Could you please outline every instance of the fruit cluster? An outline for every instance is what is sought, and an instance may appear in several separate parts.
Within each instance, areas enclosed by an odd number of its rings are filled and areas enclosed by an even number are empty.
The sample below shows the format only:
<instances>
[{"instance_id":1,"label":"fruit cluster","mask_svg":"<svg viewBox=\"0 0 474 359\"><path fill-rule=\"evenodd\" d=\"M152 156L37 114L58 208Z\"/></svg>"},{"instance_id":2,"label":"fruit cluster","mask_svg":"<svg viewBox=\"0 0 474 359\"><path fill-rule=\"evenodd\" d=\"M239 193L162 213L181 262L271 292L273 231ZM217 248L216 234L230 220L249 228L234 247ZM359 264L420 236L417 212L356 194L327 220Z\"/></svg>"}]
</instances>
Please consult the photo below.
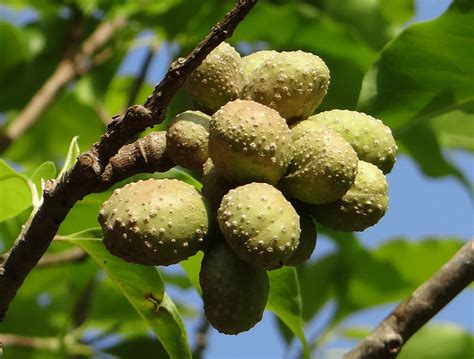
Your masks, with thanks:
<instances>
[{"instance_id":1,"label":"fruit cluster","mask_svg":"<svg viewBox=\"0 0 474 359\"><path fill-rule=\"evenodd\" d=\"M242 58L230 44L221 43L188 78L185 87L198 110L181 113L170 122L166 134L167 151L175 164L191 169L202 170L202 193L184 182L168 179L152 179L129 184L116 190L100 211L99 220L103 228L105 245L111 253L130 262L146 265L167 265L177 263L201 250L205 252L200 273L200 281L206 316L216 329L227 334L236 334L251 328L261 319L268 297L269 283L266 271L286 265L295 266L310 258L316 243L316 222L339 231L361 231L377 223L387 210L388 200L386 175L394 165L397 147L390 131L381 121L362 113L343 110L333 110L312 115L325 96L329 85L329 69L318 56L300 51L290 52L261 51Z\"/></svg>"}]
</instances>

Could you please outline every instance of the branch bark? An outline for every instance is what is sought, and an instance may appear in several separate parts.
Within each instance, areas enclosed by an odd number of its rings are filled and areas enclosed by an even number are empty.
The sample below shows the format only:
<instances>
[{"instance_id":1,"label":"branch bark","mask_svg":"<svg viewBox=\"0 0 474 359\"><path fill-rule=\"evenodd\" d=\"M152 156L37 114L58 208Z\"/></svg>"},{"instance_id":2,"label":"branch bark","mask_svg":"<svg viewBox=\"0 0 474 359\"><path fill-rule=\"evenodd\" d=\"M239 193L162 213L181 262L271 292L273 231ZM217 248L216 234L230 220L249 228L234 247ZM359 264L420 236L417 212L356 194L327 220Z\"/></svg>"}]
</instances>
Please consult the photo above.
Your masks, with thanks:
<instances>
[{"instance_id":1,"label":"branch bark","mask_svg":"<svg viewBox=\"0 0 474 359\"><path fill-rule=\"evenodd\" d=\"M124 147L128 141L147 128L163 121L170 101L190 73L204 60L207 55L225 39L231 36L236 27L256 4L258 0L239 0L231 11L216 25L211 30L204 40L200 42L187 58L179 60L172 64L164 78L156 87L143 106L138 105L130 107L124 115L115 117L110 123L105 134L87 152L80 155L73 168L63 174L61 178L53 182L49 182L43 192L43 203L25 226L0 271L0 322L4 319L11 301L26 277L47 250L59 226L75 203L90 193L102 192L118 181L140 172L152 172L165 170L167 165L164 137L162 142L150 141L145 144L142 139ZM150 156L150 148L157 153L158 157ZM152 134L148 136L156 136L161 134ZM131 151L136 157L129 155Z\"/></svg>"},{"instance_id":2,"label":"branch bark","mask_svg":"<svg viewBox=\"0 0 474 359\"><path fill-rule=\"evenodd\" d=\"M409 338L474 280L474 239L471 239L436 273L427 281L414 291L411 295L395 308L393 312L386 318L363 340L353 349L345 355L344 359L355 359L362 358L366 359L379 358L384 359L395 358Z\"/></svg>"},{"instance_id":3,"label":"branch bark","mask_svg":"<svg viewBox=\"0 0 474 359\"><path fill-rule=\"evenodd\" d=\"M97 50L101 48L107 43L117 30L126 26L127 22L124 18L119 18L100 24L97 28L84 42L79 52L77 52L75 39L79 36L78 25L73 24L70 42L65 51L65 55L53 73L14 120L6 129L4 133L0 135L0 153L4 152L11 144L32 126L57 97L60 92L70 81L87 73L97 62L93 57Z\"/></svg>"}]
</instances>

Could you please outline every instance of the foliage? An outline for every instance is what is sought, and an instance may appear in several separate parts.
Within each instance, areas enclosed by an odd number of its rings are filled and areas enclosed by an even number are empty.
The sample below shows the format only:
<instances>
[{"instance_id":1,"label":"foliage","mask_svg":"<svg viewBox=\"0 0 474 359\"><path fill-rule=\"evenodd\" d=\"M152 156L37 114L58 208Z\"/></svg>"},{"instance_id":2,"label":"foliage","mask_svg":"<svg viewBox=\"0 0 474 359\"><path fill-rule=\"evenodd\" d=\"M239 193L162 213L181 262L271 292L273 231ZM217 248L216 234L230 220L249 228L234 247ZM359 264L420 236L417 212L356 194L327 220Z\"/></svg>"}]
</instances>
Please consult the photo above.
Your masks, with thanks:
<instances>
[{"instance_id":1,"label":"foliage","mask_svg":"<svg viewBox=\"0 0 474 359\"><path fill-rule=\"evenodd\" d=\"M358 109L381 119L393 129L402 152L416 162L425 175L433 177L454 176L470 187L465 175L446 155L446 148L474 151L473 40L474 6L468 1L455 1L445 13L433 21L403 26L415 14L412 0L385 1L327 0L310 1L262 0L239 26L231 41L244 54L263 48L310 51L321 56L331 70L331 83L328 95L320 110L336 108ZM71 13L76 10L84 14L84 38L104 19L124 15L130 18L130 25L111 41L113 56L68 86L31 128L8 148L0 162L0 251L8 250L30 214L40 203L42 183L57 176L56 168L68 168L79 152L96 141L105 129L98 107L109 117L125 109L136 73L127 74L122 65L130 53L137 53L142 46L161 44L163 63L187 52L231 6L232 2L215 0L117 1L108 0L68 1L19 0L4 8L16 20L26 13L34 16L25 24L12 24L5 15L0 22L0 41L4 55L0 59L0 125L6 128L55 69L64 51ZM186 358L191 356L184 321L195 315L191 304L172 300L165 290L168 286L183 294L192 286L199 292L198 272L202 254L181 263L185 274L171 274L160 269L127 264L110 256L101 244L96 231L98 208L111 193L107 192L86 197L69 214L59 231L60 238L49 249L48 254L67 250L74 246L81 248L94 260L65 264L57 268L38 268L27 278L0 329L4 333L46 338L49 344L35 351L16 348L8 357L61 357L72 354L104 351L120 357L151 353L156 357ZM336 249L297 268L285 268L270 273L271 291L267 310L272 311L280 321L278 327L289 345L296 336L306 357L331 334L359 338L365 330L342 330L344 320L352 314L365 309L401 300L426 279L462 245L459 238L434 237L415 242L410 238L392 239L375 248L365 248L355 235L330 232L320 227L321 231L335 243ZM472 357L472 336L461 329L450 326L429 326L409 342L401 357L418 357L421 348L429 348L446 358ZM308 343L308 330L329 303L335 306L334 312L324 334ZM145 176L178 178L200 188L200 183L189 173L174 169L166 173ZM89 290L86 320L75 322L74 314L81 305L79 299ZM189 106L181 93L173 101L170 116ZM143 83L135 102L143 101L151 91L152 83ZM111 339L106 347L100 347L101 336ZM179 54L169 52L177 47Z\"/></svg>"}]
</instances>

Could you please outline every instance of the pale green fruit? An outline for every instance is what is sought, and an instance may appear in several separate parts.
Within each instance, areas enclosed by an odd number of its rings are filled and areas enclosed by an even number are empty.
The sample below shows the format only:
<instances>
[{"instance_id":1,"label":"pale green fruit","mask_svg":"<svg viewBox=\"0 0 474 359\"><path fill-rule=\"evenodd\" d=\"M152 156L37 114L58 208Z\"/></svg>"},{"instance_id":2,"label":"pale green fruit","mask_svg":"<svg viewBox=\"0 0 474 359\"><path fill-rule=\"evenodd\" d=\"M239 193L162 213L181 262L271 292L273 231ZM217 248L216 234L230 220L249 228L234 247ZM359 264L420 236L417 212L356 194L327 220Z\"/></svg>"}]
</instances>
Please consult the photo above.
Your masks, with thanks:
<instances>
[{"instance_id":1,"label":"pale green fruit","mask_svg":"<svg viewBox=\"0 0 474 359\"><path fill-rule=\"evenodd\" d=\"M292 157L292 148L291 133L284 119L275 111L265 106L252 101L236 100L226 104L212 116L209 132L209 156L220 174L229 181L238 184L243 184L251 182L266 182L275 185L284 173Z\"/></svg>"},{"instance_id":2,"label":"pale green fruit","mask_svg":"<svg viewBox=\"0 0 474 359\"><path fill-rule=\"evenodd\" d=\"M203 166L203 175L201 179L202 187L201 191L207 202L210 208L214 211L216 211L220 205L222 198L228 191L234 187L232 184L231 184L220 175L217 170L213 164L211 159L208 159Z\"/></svg>"},{"instance_id":3,"label":"pale green fruit","mask_svg":"<svg viewBox=\"0 0 474 359\"><path fill-rule=\"evenodd\" d=\"M198 68L193 71L188 77L185 83L185 88L192 100L201 111L212 114L227 102L238 98L244 82L241 56L232 46L225 42L223 42L212 51L201 64Z\"/></svg>"},{"instance_id":4,"label":"pale green fruit","mask_svg":"<svg viewBox=\"0 0 474 359\"><path fill-rule=\"evenodd\" d=\"M323 60L314 54L298 51L292 52L282 52L271 56L254 69L252 73L247 79L242 92L241 98L261 103L278 111L282 117L289 121L304 119L313 113L326 95L330 80L329 70Z\"/></svg>"},{"instance_id":5,"label":"pale green fruit","mask_svg":"<svg viewBox=\"0 0 474 359\"><path fill-rule=\"evenodd\" d=\"M254 72L262 63L278 54L278 52L273 50L261 50L263 51L258 51L243 57L242 58L244 77L246 81L252 76Z\"/></svg>"},{"instance_id":6,"label":"pale green fruit","mask_svg":"<svg viewBox=\"0 0 474 359\"><path fill-rule=\"evenodd\" d=\"M357 172L357 166L358 160L355 151L341 135L325 126L312 121L305 120L299 123L292 128L294 152L293 158L285 175L278 185L286 195L307 203L319 204L333 202L342 197L349 189L353 183Z\"/></svg>"},{"instance_id":7,"label":"pale green fruit","mask_svg":"<svg viewBox=\"0 0 474 359\"><path fill-rule=\"evenodd\" d=\"M300 225L301 231L299 239L299 243L295 251L291 257L285 261L285 265L290 266L297 266L306 261L310 258L314 250L316 245L317 237L316 225L311 217L305 212L301 209L297 209L297 212L300 218Z\"/></svg>"},{"instance_id":8,"label":"pale green fruit","mask_svg":"<svg viewBox=\"0 0 474 359\"><path fill-rule=\"evenodd\" d=\"M357 153L359 159L373 164L380 168L385 174L390 172L396 160L397 146L391 131L389 127L385 126L382 121L366 114L354 111L342 110L331 110L313 115L309 119L323 124L338 132L350 143Z\"/></svg>"},{"instance_id":9,"label":"pale green fruit","mask_svg":"<svg viewBox=\"0 0 474 359\"><path fill-rule=\"evenodd\" d=\"M230 247L235 251L238 257L254 265L269 270L281 267L284 263L294 252L297 246L300 233L299 217L294 208L277 189L267 183L252 183L232 189L223 197L217 216L220 229Z\"/></svg>"},{"instance_id":10,"label":"pale green fruit","mask_svg":"<svg viewBox=\"0 0 474 359\"><path fill-rule=\"evenodd\" d=\"M166 133L167 141L167 150L174 163L190 169L201 169L203 164L208 158L208 151L209 123L211 117L199 111L186 111L176 116L169 125Z\"/></svg>"},{"instance_id":11,"label":"pale green fruit","mask_svg":"<svg viewBox=\"0 0 474 359\"><path fill-rule=\"evenodd\" d=\"M226 243L217 241L205 254L202 263L199 277L204 305L205 314L211 325L221 333L230 334L237 334L248 330L256 325L261 320L267 302L269 291L269 280L265 270L253 266L246 262L239 259Z\"/></svg>"},{"instance_id":12,"label":"pale green fruit","mask_svg":"<svg viewBox=\"0 0 474 359\"><path fill-rule=\"evenodd\" d=\"M177 263L193 255L203 247L209 224L207 209L202 197L194 187L178 180L162 179L150 179L128 184L121 188L114 191L112 195L103 205L98 218L103 230L103 241L110 253L129 262L146 265L167 265Z\"/></svg>"},{"instance_id":13,"label":"pale green fruit","mask_svg":"<svg viewBox=\"0 0 474 359\"><path fill-rule=\"evenodd\" d=\"M388 186L383 172L377 167L367 162L359 161L358 172L354 184L346 194L339 200L333 203L316 206L311 206L311 212L316 221L328 227L338 231L362 231L371 226L375 225L383 216L387 210L388 206Z\"/></svg>"}]
</instances>

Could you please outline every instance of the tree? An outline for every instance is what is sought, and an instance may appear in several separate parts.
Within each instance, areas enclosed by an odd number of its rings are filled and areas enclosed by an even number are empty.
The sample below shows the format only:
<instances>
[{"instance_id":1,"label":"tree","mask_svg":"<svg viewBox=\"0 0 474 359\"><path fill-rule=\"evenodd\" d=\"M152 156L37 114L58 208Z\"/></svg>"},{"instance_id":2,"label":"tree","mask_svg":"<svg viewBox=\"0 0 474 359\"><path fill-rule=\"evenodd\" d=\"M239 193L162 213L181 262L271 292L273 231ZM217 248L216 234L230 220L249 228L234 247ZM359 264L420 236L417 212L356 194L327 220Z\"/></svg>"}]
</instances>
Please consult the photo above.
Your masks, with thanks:
<instances>
[{"instance_id":1,"label":"tree","mask_svg":"<svg viewBox=\"0 0 474 359\"><path fill-rule=\"evenodd\" d=\"M162 131L170 118L190 106L179 89L185 78L226 36L245 53L264 47L280 50L303 50L321 55L331 70L331 90L319 110L336 108L358 109L381 118L392 128L403 153L412 158L427 176L454 176L469 189L469 180L443 153L448 147L472 151L472 31L473 8L469 1L454 1L445 13L433 21L401 28L413 15L412 1L383 2L333 1L303 2L263 1L253 8L255 1L244 1L206 38L207 31L233 6L230 2L211 1L113 2L66 1L61 3L16 1L7 10L33 8L33 18L23 27L2 21L0 32L7 56L0 63L0 110L5 117L0 145L5 160L0 165L0 238L3 246L0 307L4 320L1 329L6 354L15 357L41 353L47 356L91 356L99 348L95 345L101 338L120 333L121 339L104 350L122 357L149 353L154 356L187 357L190 351L181 316L191 315L189 304L168 296L164 285L196 288L201 256L197 255L182 264L185 274L132 265L111 257L98 239L96 215L102 202L110 195L110 187L147 176L177 178L199 187L194 173L170 166L161 158L162 148L148 136L135 140L147 127ZM297 336L303 356L316 349L351 313L384 303L400 301L419 286L463 245L460 239L436 238L419 242L402 239L389 241L374 249L363 247L355 234L341 234L318 227L337 244L337 250L293 270L287 267L270 273L271 291L267 309L275 313L282 334L288 344ZM427 320L472 280L472 242L433 278L444 276L459 279L443 282L440 290L431 291L438 305L431 309L399 338L388 342L394 352ZM204 37L203 41L185 61L175 62L162 82L153 91L145 80L153 59L166 49L185 55ZM307 344L304 329L329 301L337 307L323 332ZM463 344L447 355L472 357L472 336L466 332L440 330L435 334ZM128 52L144 43L146 52L135 76L124 76L118 68ZM208 325L203 321L195 353L202 355ZM125 114L109 119L109 114L120 113L127 107ZM159 340L146 335L149 327ZM107 124L106 135L95 145ZM57 176L55 167L62 163L62 168ZM417 305L414 313L424 313Z\"/></svg>"}]
</instances>

